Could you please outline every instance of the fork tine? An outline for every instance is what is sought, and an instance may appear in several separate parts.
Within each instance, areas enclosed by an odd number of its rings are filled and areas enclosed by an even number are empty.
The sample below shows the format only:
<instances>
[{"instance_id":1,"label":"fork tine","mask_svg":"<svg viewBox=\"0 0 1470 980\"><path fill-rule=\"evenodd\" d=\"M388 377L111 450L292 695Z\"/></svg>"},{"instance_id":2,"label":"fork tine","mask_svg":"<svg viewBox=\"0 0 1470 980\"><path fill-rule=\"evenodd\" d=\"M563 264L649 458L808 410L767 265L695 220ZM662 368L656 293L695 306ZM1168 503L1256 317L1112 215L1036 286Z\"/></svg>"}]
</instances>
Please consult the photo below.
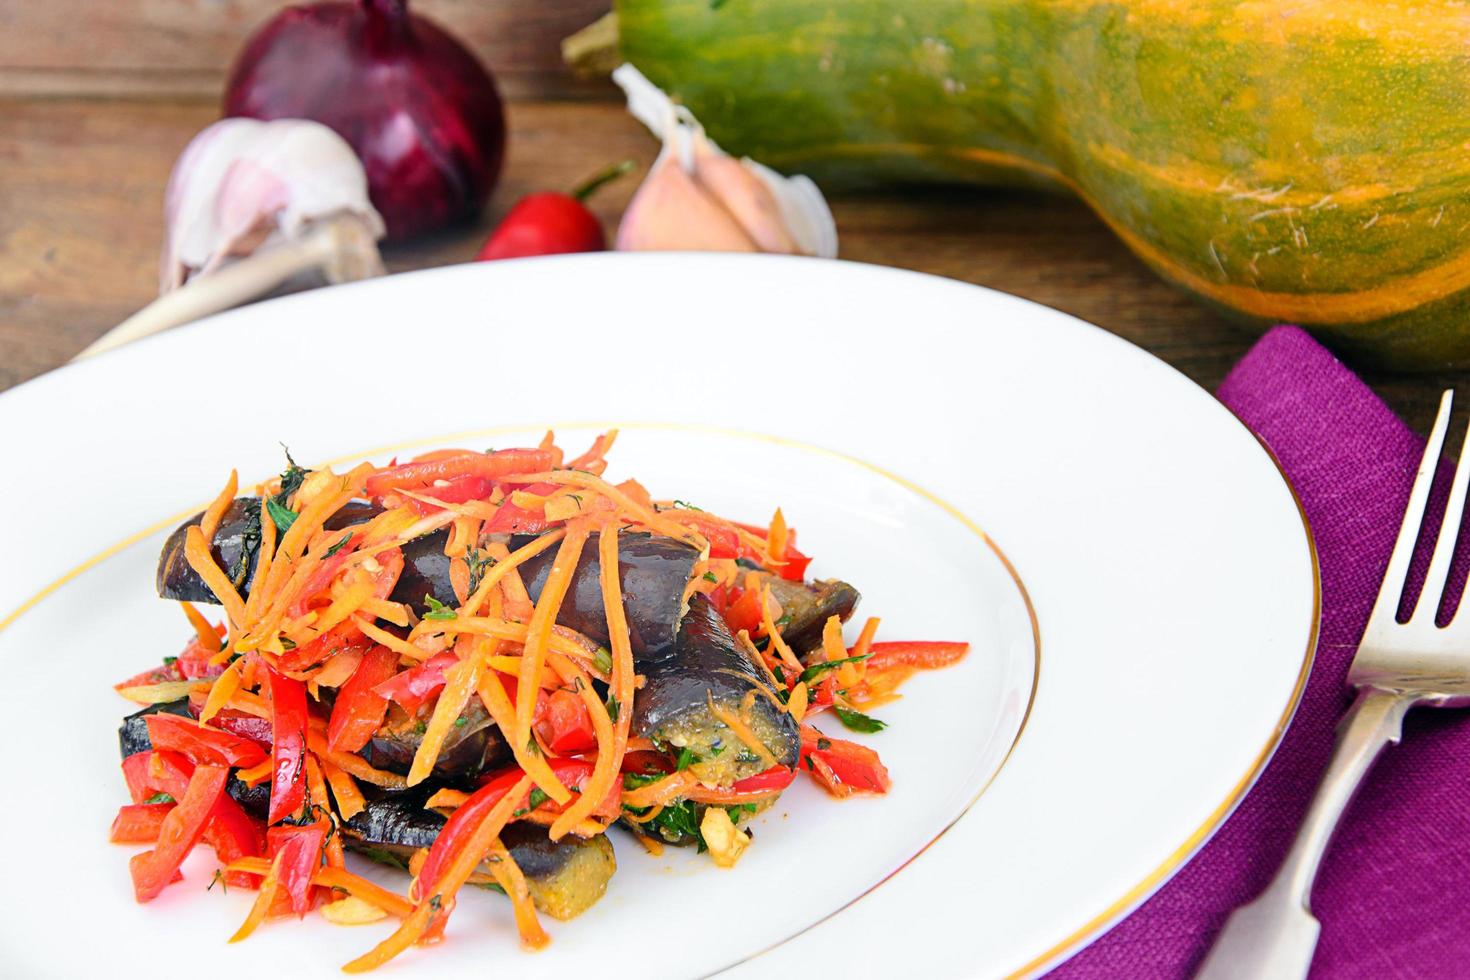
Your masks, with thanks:
<instances>
[{"instance_id":1,"label":"fork tine","mask_svg":"<svg viewBox=\"0 0 1470 980\"><path fill-rule=\"evenodd\" d=\"M1470 481L1470 425L1466 432L1428 572L1415 615L1433 621L1444 598L1444 592L1459 538L1468 485ZM1459 602L1451 615L1451 621L1458 610Z\"/></svg>"},{"instance_id":2,"label":"fork tine","mask_svg":"<svg viewBox=\"0 0 1470 980\"><path fill-rule=\"evenodd\" d=\"M1416 474L1400 529L1369 620L1369 631L1392 625L1396 618L1400 598L1406 585L1408 574L1438 462L1442 453L1453 401L1453 390L1446 390L1442 396L1440 406Z\"/></svg>"}]
</instances>

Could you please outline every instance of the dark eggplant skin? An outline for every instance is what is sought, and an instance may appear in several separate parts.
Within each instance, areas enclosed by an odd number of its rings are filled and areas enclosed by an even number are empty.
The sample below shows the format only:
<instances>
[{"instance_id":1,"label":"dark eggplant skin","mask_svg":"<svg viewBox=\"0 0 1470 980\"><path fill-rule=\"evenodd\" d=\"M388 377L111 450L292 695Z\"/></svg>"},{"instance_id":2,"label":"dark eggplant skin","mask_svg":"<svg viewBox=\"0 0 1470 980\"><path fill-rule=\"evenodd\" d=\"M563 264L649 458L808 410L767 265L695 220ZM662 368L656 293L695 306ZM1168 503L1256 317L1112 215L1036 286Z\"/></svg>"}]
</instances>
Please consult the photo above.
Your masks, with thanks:
<instances>
[{"instance_id":1,"label":"dark eggplant skin","mask_svg":"<svg viewBox=\"0 0 1470 980\"><path fill-rule=\"evenodd\" d=\"M851 617L861 598L860 593L848 583L837 580L802 582L789 581L761 569L761 583L770 587L772 596L780 606L786 622L782 627L782 637L799 655L820 647L824 624L834 614L844 623Z\"/></svg>"},{"instance_id":2,"label":"dark eggplant skin","mask_svg":"<svg viewBox=\"0 0 1470 980\"><path fill-rule=\"evenodd\" d=\"M643 664L674 656L685 590L700 553L689 545L671 538L640 532L619 532L619 573L632 648L641 671ZM609 641L602 599L597 535L591 535L584 547L566 597L557 617L558 622L604 644ZM531 598L537 601L553 566L556 548L550 548L523 563L519 568ZM519 546L532 539L515 539L512 546Z\"/></svg>"},{"instance_id":3,"label":"dark eggplant skin","mask_svg":"<svg viewBox=\"0 0 1470 980\"><path fill-rule=\"evenodd\" d=\"M256 566L261 535L260 497L241 497L234 500L226 510L211 543L212 555L242 595L248 594ZM187 527L199 525L203 517L203 511L186 520L166 540L158 562L156 581L158 594L164 598L190 602L217 603L215 595L188 563L184 553Z\"/></svg>"},{"instance_id":4,"label":"dark eggplant skin","mask_svg":"<svg viewBox=\"0 0 1470 980\"><path fill-rule=\"evenodd\" d=\"M698 758L691 767L702 780L725 786L759 772L766 767L709 710L712 703L724 711L738 713L747 694L769 684L763 673L737 645L723 619L704 596L695 593L681 622L674 656L660 660L639 662L638 669L646 681L634 700L631 733L654 740L657 744L691 748ZM751 707L751 727L780 765L796 766L800 746L799 727L793 718L762 693L757 693Z\"/></svg>"},{"instance_id":5,"label":"dark eggplant skin","mask_svg":"<svg viewBox=\"0 0 1470 980\"><path fill-rule=\"evenodd\" d=\"M211 543L211 554L225 571L242 598L248 597L257 565L261 531L261 497L237 497L227 509ZM187 527L199 525L203 517L203 511L188 519L170 534L161 551L156 573L156 587L160 597L173 600L218 604L218 599L187 562L184 551ZM342 529L369 520L381 510L371 503L354 501L346 505L323 523L328 530Z\"/></svg>"},{"instance_id":6,"label":"dark eggplant skin","mask_svg":"<svg viewBox=\"0 0 1470 980\"><path fill-rule=\"evenodd\" d=\"M600 899L616 867L612 846L605 834L585 839L570 835L552 843L545 828L523 821L506 826L499 837L525 876L537 909L562 921L575 917ZM341 826L344 842L353 849L369 853L386 852L404 860L417 849L431 846L446 823L446 818L422 805L429 795L421 790L381 794Z\"/></svg>"},{"instance_id":7,"label":"dark eggplant skin","mask_svg":"<svg viewBox=\"0 0 1470 980\"><path fill-rule=\"evenodd\" d=\"M151 705L125 717L119 729L119 746L122 759L139 752L149 751L153 748L146 724L146 718L150 715L164 713L193 718L188 698L181 698L174 701ZM267 780L252 788L248 786L231 772L225 789L248 813L264 820L268 811L270 785Z\"/></svg>"},{"instance_id":8,"label":"dark eggplant skin","mask_svg":"<svg viewBox=\"0 0 1470 980\"><path fill-rule=\"evenodd\" d=\"M150 705L125 717L118 731L120 754L123 759L139 752L150 751L152 747L146 724L146 717L156 714L170 714L186 717L193 717L189 707L189 699L185 697L174 701Z\"/></svg>"},{"instance_id":9,"label":"dark eggplant skin","mask_svg":"<svg viewBox=\"0 0 1470 980\"><path fill-rule=\"evenodd\" d=\"M442 529L412 540L403 545L404 567L390 597L391 601L408 604L421 614L431 608L425 598L431 596L438 602L447 606L456 606L460 603L454 592L449 573L451 559L444 554L450 530Z\"/></svg>"},{"instance_id":10,"label":"dark eggplant skin","mask_svg":"<svg viewBox=\"0 0 1470 980\"><path fill-rule=\"evenodd\" d=\"M466 724L451 726L432 772L439 779L461 786L471 783L481 773L501 766L513 757L508 745L479 700L472 698L461 716ZM387 721L359 753L374 767L402 774L408 773L422 739L418 719L409 717L395 704L390 709Z\"/></svg>"}]
</instances>

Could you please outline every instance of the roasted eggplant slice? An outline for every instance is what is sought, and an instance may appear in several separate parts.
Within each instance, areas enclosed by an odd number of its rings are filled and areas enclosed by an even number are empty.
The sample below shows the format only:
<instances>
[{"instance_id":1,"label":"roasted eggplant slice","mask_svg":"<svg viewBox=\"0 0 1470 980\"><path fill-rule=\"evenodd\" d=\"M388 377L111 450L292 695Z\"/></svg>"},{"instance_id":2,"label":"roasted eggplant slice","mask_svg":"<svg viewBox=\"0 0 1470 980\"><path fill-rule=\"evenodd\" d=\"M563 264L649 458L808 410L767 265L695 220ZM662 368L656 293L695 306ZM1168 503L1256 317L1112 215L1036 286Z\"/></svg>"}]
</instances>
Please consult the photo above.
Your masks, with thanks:
<instances>
[{"instance_id":1,"label":"roasted eggplant slice","mask_svg":"<svg viewBox=\"0 0 1470 980\"><path fill-rule=\"evenodd\" d=\"M242 497L234 500L226 510L211 543L212 554L237 590L243 595L247 594L255 571L261 534L260 497ZM194 602L217 603L215 595L188 563L184 553L186 535L188 526L198 526L203 516L202 511L180 525L165 542L157 567L156 582L158 594L163 598Z\"/></svg>"},{"instance_id":2,"label":"roasted eggplant slice","mask_svg":"<svg viewBox=\"0 0 1470 980\"><path fill-rule=\"evenodd\" d=\"M433 772L438 778L463 785L482 772L496 767L509 760L512 755L506 742L479 700L472 697L461 717L463 723L452 726L439 753ZM427 718L409 715L395 704L390 707L387 719L360 754L374 767L404 774L408 772L422 740Z\"/></svg>"},{"instance_id":3,"label":"roasted eggplant slice","mask_svg":"<svg viewBox=\"0 0 1470 980\"><path fill-rule=\"evenodd\" d=\"M536 909L563 922L580 914L602 897L617 866L611 843L604 834L586 840L571 834L553 843L544 828L519 821L506 827L499 836L525 876ZM431 845L446 822L438 813L423 808L424 793L411 791L386 795L368 802L364 809L342 825L343 838L349 846L379 861L389 856L405 864L414 850Z\"/></svg>"},{"instance_id":4,"label":"roasted eggplant slice","mask_svg":"<svg viewBox=\"0 0 1470 980\"><path fill-rule=\"evenodd\" d=\"M261 535L261 499L257 497L235 498L226 511L211 543L212 554L242 597L248 597L256 566ZM203 512L188 519L173 532L163 546L156 573L156 585L159 596L167 599L217 604L217 598L189 564L184 554L187 527L200 525ZM338 530L370 520L381 509L367 502L354 501L346 505L323 524L329 530Z\"/></svg>"},{"instance_id":5,"label":"roasted eggplant slice","mask_svg":"<svg viewBox=\"0 0 1470 980\"><path fill-rule=\"evenodd\" d=\"M783 639L800 654L820 646L823 628L830 617L836 614L843 623L850 618L860 599L860 594L853 586L838 580L817 581L805 583L788 581L770 573L763 573L762 582L769 585L772 597L780 604L786 623L781 627Z\"/></svg>"},{"instance_id":6,"label":"roasted eggplant slice","mask_svg":"<svg viewBox=\"0 0 1470 980\"><path fill-rule=\"evenodd\" d=\"M687 544L668 538L640 532L621 532L619 539L619 573L633 652L641 664L673 656L683 607L684 592L700 553ZM558 614L558 622L600 642L608 642L605 608L602 601L597 536L593 534L585 545L567 595ZM521 564L520 569L531 599L538 600L554 562L555 548L551 548ZM512 541L516 547L532 539L526 538Z\"/></svg>"},{"instance_id":7,"label":"roasted eggplant slice","mask_svg":"<svg viewBox=\"0 0 1470 980\"><path fill-rule=\"evenodd\" d=\"M431 608L425 597L431 597L445 606L459 605L452 586L449 573L451 559L443 553L449 536L448 528L419 537L403 545L404 568L389 598L393 601L408 604L421 614Z\"/></svg>"},{"instance_id":8,"label":"roasted eggplant slice","mask_svg":"<svg viewBox=\"0 0 1470 980\"><path fill-rule=\"evenodd\" d=\"M770 685L762 672L736 644L724 621L703 595L693 595L679 628L674 655L660 660L642 660L636 665L646 682L635 698L631 732L677 750L688 749L695 756L690 767L702 782L725 786L763 771L770 763L743 743L714 713L715 706L723 713L742 715L753 734L781 766L796 766L800 745L799 726L785 710L759 689Z\"/></svg>"}]
</instances>

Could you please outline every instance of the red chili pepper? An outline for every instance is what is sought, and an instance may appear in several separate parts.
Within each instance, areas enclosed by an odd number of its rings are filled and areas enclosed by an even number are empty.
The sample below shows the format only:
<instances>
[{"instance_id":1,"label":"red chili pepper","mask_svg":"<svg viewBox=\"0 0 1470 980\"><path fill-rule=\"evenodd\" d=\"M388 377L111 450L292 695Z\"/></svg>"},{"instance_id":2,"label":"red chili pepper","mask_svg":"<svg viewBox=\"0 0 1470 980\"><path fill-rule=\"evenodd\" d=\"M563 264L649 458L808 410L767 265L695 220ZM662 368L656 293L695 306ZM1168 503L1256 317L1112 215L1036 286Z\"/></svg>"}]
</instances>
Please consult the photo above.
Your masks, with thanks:
<instances>
[{"instance_id":1,"label":"red chili pepper","mask_svg":"<svg viewBox=\"0 0 1470 980\"><path fill-rule=\"evenodd\" d=\"M262 856L265 852L265 834L261 824L247 813L227 792L220 797L204 829L204 839L213 849L219 862L225 866L245 857ZM262 877L250 873L225 871L224 882L227 887L257 887Z\"/></svg>"},{"instance_id":2,"label":"red chili pepper","mask_svg":"<svg viewBox=\"0 0 1470 980\"><path fill-rule=\"evenodd\" d=\"M856 743L827 736L811 726L801 725L802 746L799 767L805 769L813 779L834 795L845 796L854 791L886 793L891 786L890 776L875 751Z\"/></svg>"},{"instance_id":3,"label":"red chili pepper","mask_svg":"<svg viewBox=\"0 0 1470 980\"><path fill-rule=\"evenodd\" d=\"M630 159L606 169L568 194L557 192L538 192L523 197L504 217L476 256L477 261L544 255L601 251L606 250L606 242L600 221L583 202L600 187L631 169L634 165Z\"/></svg>"},{"instance_id":4,"label":"red chili pepper","mask_svg":"<svg viewBox=\"0 0 1470 980\"><path fill-rule=\"evenodd\" d=\"M380 497L395 490L427 491L437 480L450 481L458 477L473 475L493 480L510 475L542 471L554 465L554 455L550 450L530 449L511 449L485 454L474 453L440 459L402 464L380 470L367 480L364 491L370 496Z\"/></svg>"},{"instance_id":5,"label":"red chili pepper","mask_svg":"<svg viewBox=\"0 0 1470 980\"><path fill-rule=\"evenodd\" d=\"M795 780L796 770L783 766L774 766L758 774L736 782L730 788L731 793L741 793L762 794L785 789Z\"/></svg>"},{"instance_id":6,"label":"red chili pepper","mask_svg":"<svg viewBox=\"0 0 1470 980\"><path fill-rule=\"evenodd\" d=\"M286 677L268 667L267 672L272 704L273 770L268 822L274 824L299 811L304 800L307 711L306 685L301 681Z\"/></svg>"},{"instance_id":7,"label":"red chili pepper","mask_svg":"<svg viewBox=\"0 0 1470 980\"><path fill-rule=\"evenodd\" d=\"M200 838L219 798L224 794L229 770L224 766L200 765L196 769L179 804L167 814L160 829L157 846L132 858L129 866L137 900L142 903L152 900L173 880L183 861Z\"/></svg>"},{"instance_id":8,"label":"red chili pepper","mask_svg":"<svg viewBox=\"0 0 1470 980\"><path fill-rule=\"evenodd\" d=\"M537 705L537 717L534 724L537 733L552 751L561 754L584 752L596 747L597 743L595 731L588 708L580 696L573 692L562 689L558 689L551 692L544 702Z\"/></svg>"},{"instance_id":9,"label":"red chili pepper","mask_svg":"<svg viewBox=\"0 0 1470 980\"><path fill-rule=\"evenodd\" d=\"M337 752L356 752L365 746L382 723L388 707L388 699L373 689L394 677L398 666L398 654L386 647L374 646L365 653L356 671L339 690L328 724L328 747Z\"/></svg>"},{"instance_id":10,"label":"red chili pepper","mask_svg":"<svg viewBox=\"0 0 1470 980\"><path fill-rule=\"evenodd\" d=\"M194 763L248 768L263 762L267 754L258 744L240 736L208 727L201 727L194 719L168 714L147 715L146 723L153 748L179 752Z\"/></svg>"},{"instance_id":11,"label":"red chili pepper","mask_svg":"<svg viewBox=\"0 0 1470 980\"><path fill-rule=\"evenodd\" d=\"M926 669L940 668L955 663L966 655L970 645L966 642L920 641L878 642L870 646L870 657L866 665L868 671L883 670L901 666L908 666Z\"/></svg>"},{"instance_id":12,"label":"red chili pepper","mask_svg":"<svg viewBox=\"0 0 1470 980\"><path fill-rule=\"evenodd\" d=\"M459 661L452 652L444 652L436 655L418 666L395 674L388 680L377 684L371 690L381 697L397 701L412 715L421 705L445 686L445 671Z\"/></svg>"},{"instance_id":13,"label":"red chili pepper","mask_svg":"<svg viewBox=\"0 0 1470 980\"><path fill-rule=\"evenodd\" d=\"M538 192L523 197L505 216L476 255L479 261L556 254L606 251L606 241L600 221L583 203L574 197L560 192Z\"/></svg>"},{"instance_id":14,"label":"red chili pepper","mask_svg":"<svg viewBox=\"0 0 1470 980\"><path fill-rule=\"evenodd\" d=\"M110 830L109 840L114 843L152 843L157 842L165 817L177 804L166 803L136 803L121 806Z\"/></svg>"},{"instance_id":15,"label":"red chili pepper","mask_svg":"<svg viewBox=\"0 0 1470 980\"><path fill-rule=\"evenodd\" d=\"M272 859L281 854L280 884L289 901L290 909L302 918L311 906L311 878L321 866L321 859L326 830L322 823L303 826L287 826L271 827L267 833L269 855Z\"/></svg>"}]
</instances>

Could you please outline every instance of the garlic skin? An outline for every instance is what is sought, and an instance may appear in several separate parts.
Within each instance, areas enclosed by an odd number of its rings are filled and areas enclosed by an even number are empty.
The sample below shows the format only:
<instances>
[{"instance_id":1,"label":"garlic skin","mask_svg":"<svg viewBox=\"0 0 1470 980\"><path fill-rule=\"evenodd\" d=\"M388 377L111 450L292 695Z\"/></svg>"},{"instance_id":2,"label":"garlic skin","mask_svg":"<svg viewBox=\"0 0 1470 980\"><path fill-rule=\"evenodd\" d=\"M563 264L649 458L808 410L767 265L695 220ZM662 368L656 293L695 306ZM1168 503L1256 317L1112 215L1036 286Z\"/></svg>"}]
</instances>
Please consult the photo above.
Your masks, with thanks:
<instances>
[{"instance_id":1,"label":"garlic skin","mask_svg":"<svg viewBox=\"0 0 1470 980\"><path fill-rule=\"evenodd\" d=\"M622 217L616 242L618 250L696 250L779 253L835 258L839 249L835 223L820 189L806 176L785 177L753 160L732 158L710 139L690 112L677 104L629 63L612 72L612 78L627 94L629 111L663 141L663 149Z\"/></svg>"},{"instance_id":2,"label":"garlic skin","mask_svg":"<svg viewBox=\"0 0 1470 980\"><path fill-rule=\"evenodd\" d=\"M384 220L369 202L364 168L349 144L326 126L307 120L262 121L233 117L215 123L198 133L180 156L170 176L165 199L166 239L160 267L160 294L167 293L195 277L209 273L227 262L302 239L316 224L345 217L360 223L364 231L357 246L364 254L342 264L371 276L384 270L373 242L384 237Z\"/></svg>"}]
</instances>

